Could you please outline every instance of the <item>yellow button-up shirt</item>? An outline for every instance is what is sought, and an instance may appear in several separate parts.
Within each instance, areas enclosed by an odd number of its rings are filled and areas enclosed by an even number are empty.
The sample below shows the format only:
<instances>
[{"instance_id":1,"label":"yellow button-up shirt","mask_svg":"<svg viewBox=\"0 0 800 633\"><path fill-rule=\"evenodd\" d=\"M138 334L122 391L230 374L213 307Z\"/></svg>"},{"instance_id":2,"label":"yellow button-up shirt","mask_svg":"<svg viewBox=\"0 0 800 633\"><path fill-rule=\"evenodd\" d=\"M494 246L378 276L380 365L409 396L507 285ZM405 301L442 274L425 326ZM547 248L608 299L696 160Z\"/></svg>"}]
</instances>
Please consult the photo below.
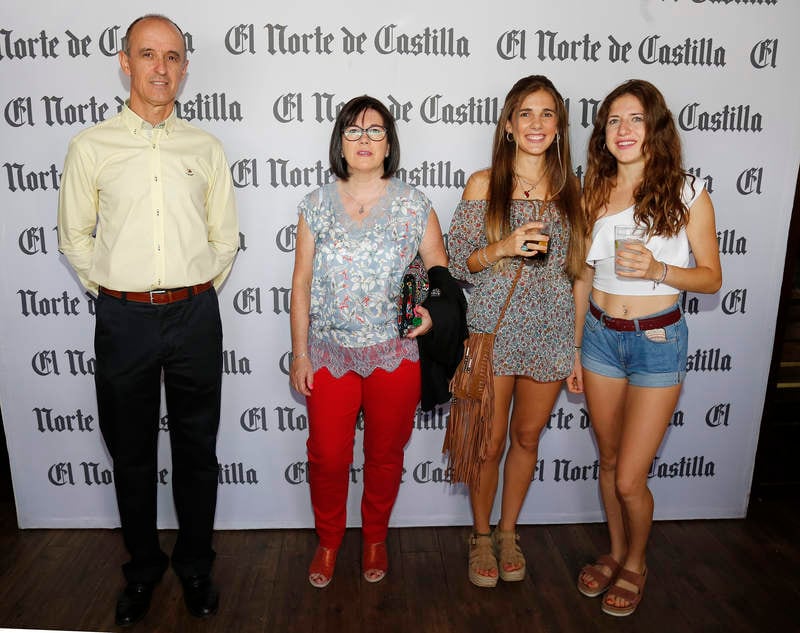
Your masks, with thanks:
<instances>
[{"instance_id":1,"label":"yellow button-up shirt","mask_svg":"<svg viewBox=\"0 0 800 633\"><path fill-rule=\"evenodd\" d=\"M238 221L230 171L220 142L210 134L177 118L174 110L164 123L154 128L125 106L120 114L76 135L70 143L61 181L58 215L59 247L76 271L81 283L95 294L99 286L130 292L189 286L213 280L217 288L229 273L239 242Z\"/></svg>"}]
</instances>

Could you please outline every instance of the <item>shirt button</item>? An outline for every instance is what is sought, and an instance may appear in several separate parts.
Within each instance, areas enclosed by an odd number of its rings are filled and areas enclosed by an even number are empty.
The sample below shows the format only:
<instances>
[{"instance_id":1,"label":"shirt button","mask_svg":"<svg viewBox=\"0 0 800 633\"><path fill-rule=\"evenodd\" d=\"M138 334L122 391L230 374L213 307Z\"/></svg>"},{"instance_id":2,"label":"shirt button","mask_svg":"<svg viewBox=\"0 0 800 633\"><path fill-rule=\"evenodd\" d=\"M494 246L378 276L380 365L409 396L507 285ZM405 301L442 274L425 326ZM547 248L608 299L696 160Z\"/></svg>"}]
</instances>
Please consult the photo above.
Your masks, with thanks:
<instances>
[{"instance_id":1,"label":"shirt button","mask_svg":"<svg viewBox=\"0 0 800 633\"><path fill-rule=\"evenodd\" d=\"M158 182L158 176L155 176L154 179L155 182Z\"/></svg>"}]
</instances>

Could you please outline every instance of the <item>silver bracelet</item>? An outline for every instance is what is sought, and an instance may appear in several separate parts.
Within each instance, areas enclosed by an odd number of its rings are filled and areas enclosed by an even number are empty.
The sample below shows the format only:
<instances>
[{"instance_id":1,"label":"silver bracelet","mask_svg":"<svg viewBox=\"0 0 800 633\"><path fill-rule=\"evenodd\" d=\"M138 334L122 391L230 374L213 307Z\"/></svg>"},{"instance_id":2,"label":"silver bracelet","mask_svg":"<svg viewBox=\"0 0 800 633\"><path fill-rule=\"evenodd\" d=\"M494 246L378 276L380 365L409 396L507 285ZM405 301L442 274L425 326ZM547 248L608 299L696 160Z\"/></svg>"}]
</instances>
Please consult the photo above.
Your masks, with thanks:
<instances>
[{"instance_id":1,"label":"silver bracelet","mask_svg":"<svg viewBox=\"0 0 800 633\"><path fill-rule=\"evenodd\" d=\"M658 279L653 281L653 289L656 289L656 287L665 281L668 271L668 265L664 261L660 262L663 267L662 275Z\"/></svg>"},{"instance_id":2,"label":"silver bracelet","mask_svg":"<svg viewBox=\"0 0 800 633\"><path fill-rule=\"evenodd\" d=\"M308 352L304 352L296 355L292 352L292 363L296 360L304 358L308 356Z\"/></svg>"},{"instance_id":3,"label":"silver bracelet","mask_svg":"<svg viewBox=\"0 0 800 633\"><path fill-rule=\"evenodd\" d=\"M488 267L488 264L485 260L485 256L484 252L485 248L482 248L477 251L477 257L479 265L484 269Z\"/></svg>"},{"instance_id":4,"label":"silver bracelet","mask_svg":"<svg viewBox=\"0 0 800 633\"><path fill-rule=\"evenodd\" d=\"M487 247L483 247L480 252L480 256L481 254L483 258L483 264L484 268L488 268L492 266L493 262L490 261L488 257L488 245ZM479 255L479 259L480 261L480 257Z\"/></svg>"}]
</instances>

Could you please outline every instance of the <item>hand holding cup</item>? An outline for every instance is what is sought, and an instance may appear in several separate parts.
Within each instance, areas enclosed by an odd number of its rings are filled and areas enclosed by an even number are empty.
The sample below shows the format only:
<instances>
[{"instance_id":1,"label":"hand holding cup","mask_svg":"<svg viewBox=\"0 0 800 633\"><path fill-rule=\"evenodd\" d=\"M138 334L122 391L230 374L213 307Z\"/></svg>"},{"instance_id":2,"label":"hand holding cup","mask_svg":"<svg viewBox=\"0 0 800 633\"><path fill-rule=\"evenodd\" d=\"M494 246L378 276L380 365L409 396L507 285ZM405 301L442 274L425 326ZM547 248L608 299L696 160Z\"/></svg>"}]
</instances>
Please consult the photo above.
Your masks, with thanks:
<instances>
[{"instance_id":1,"label":"hand holding cup","mask_svg":"<svg viewBox=\"0 0 800 633\"><path fill-rule=\"evenodd\" d=\"M551 222L548 218L531 223L533 226L528 232L526 237L528 238L524 243L523 247L536 255L535 259L542 260L546 258L549 252L549 242L551 230ZM528 263L533 263L530 258Z\"/></svg>"}]
</instances>

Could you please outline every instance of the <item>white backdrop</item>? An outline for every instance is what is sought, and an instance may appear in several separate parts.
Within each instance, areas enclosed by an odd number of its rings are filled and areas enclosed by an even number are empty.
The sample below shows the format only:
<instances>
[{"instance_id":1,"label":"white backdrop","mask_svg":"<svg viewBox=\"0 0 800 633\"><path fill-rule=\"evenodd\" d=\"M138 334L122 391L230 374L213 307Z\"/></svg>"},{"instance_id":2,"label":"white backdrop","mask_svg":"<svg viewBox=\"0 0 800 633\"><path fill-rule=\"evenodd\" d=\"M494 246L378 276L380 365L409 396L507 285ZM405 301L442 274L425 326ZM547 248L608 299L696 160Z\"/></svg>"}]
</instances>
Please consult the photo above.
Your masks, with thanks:
<instances>
[{"instance_id":1,"label":"white backdrop","mask_svg":"<svg viewBox=\"0 0 800 633\"><path fill-rule=\"evenodd\" d=\"M800 4L786 0L622 0L500 1L468 7L463 2L347 3L266 3L244 0L212 4L202 12L189 0L174 0L165 10L187 33L190 69L179 99L179 114L222 138L237 186L243 247L220 297L224 327L225 371L219 444L220 482L217 528L296 527L312 525L305 460L306 418L304 402L288 386L289 297L297 201L327 179L327 144L337 106L366 92L390 105L398 120L402 151L400 176L421 188L433 201L446 229L468 174L488 164L492 131L506 91L523 74L546 73L569 100L572 152L581 176L591 120L599 101L618 83L633 76L651 80L663 91L681 129L686 167L705 180L716 207L724 281L717 296L686 296L690 332L689 374L673 423L651 471L657 518L739 517L745 514L770 357L786 237L798 164L799 137L797 68ZM115 56L126 26L140 14L165 9L147 2L33 0L5 5L0 23L0 245L0 393L21 528L118 526L110 463L99 433L93 383L93 306L57 249L55 223L59 176L69 138L86 126L115 114L129 90ZM563 394L541 442L539 467L521 517L521 523L600 521L596 455L583 399ZM391 525L470 524L466 491L447 484L440 449L448 414L447 407L419 416L406 453L406 471ZM174 527L167 433L162 433L159 525ZM349 522L358 526L362 462L359 434L352 471Z\"/></svg>"}]
</instances>

